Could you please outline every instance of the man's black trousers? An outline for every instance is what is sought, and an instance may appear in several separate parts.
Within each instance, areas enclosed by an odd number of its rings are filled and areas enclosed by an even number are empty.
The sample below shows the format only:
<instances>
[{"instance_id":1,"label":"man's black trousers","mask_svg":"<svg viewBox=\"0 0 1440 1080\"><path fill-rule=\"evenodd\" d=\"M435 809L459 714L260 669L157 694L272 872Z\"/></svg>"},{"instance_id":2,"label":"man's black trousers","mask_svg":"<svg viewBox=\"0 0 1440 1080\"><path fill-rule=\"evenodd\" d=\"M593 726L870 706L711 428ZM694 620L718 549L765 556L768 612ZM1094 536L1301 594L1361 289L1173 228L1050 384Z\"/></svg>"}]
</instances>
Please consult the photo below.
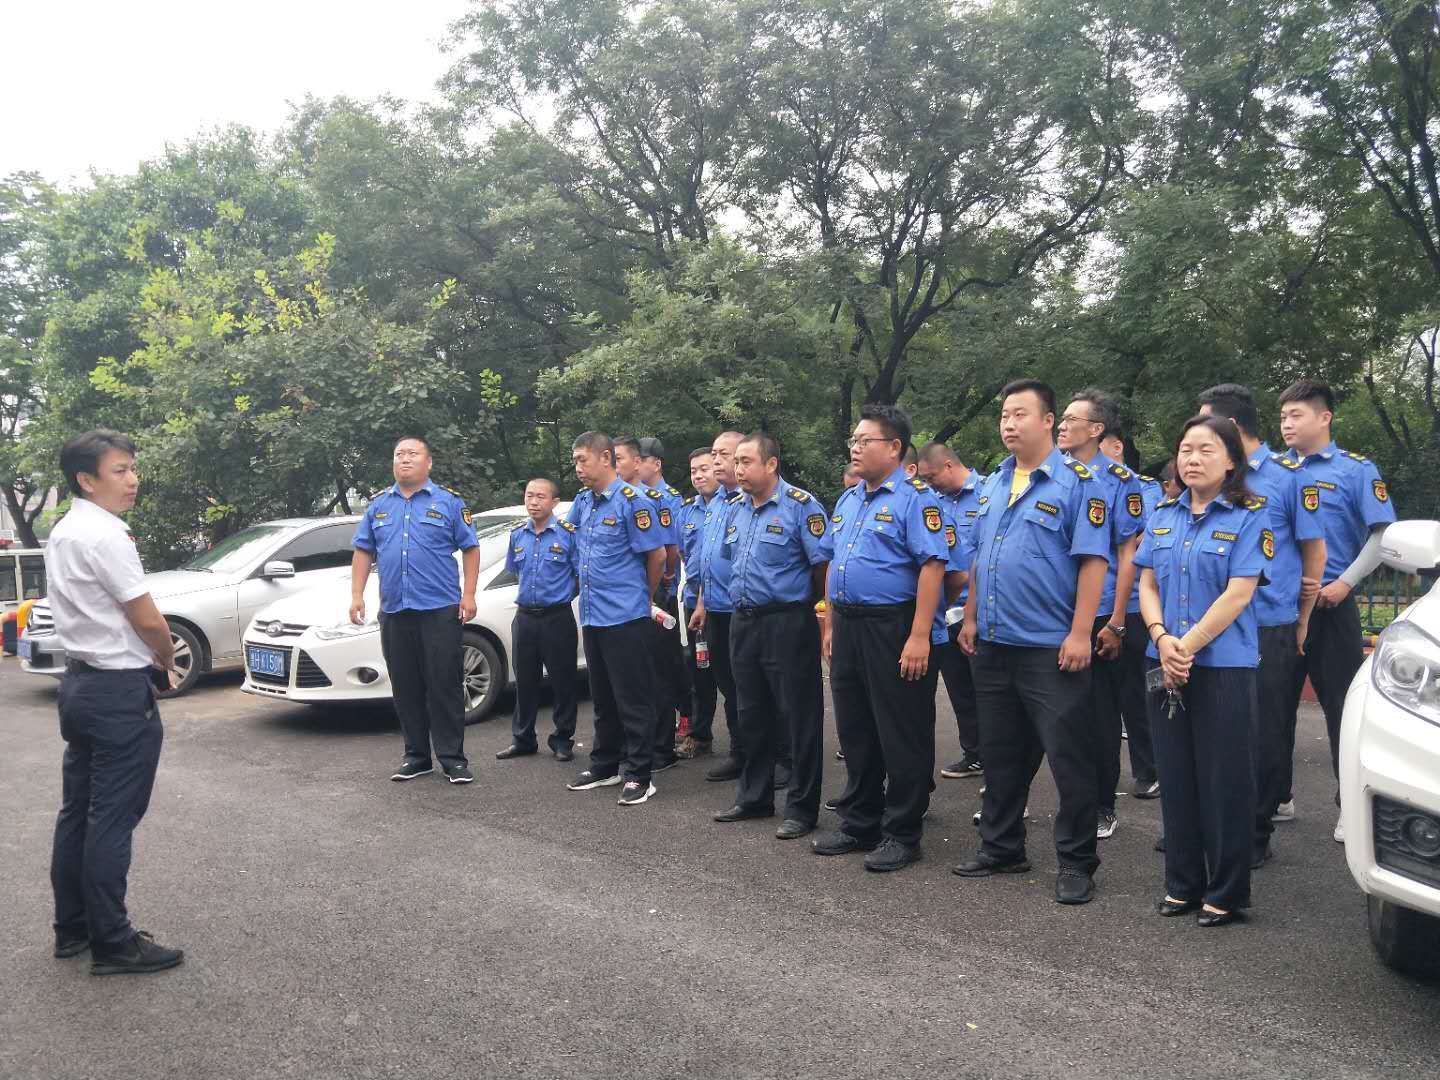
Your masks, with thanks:
<instances>
[{"instance_id":1,"label":"man's black trousers","mask_svg":"<svg viewBox=\"0 0 1440 1080\"><path fill-rule=\"evenodd\" d=\"M973 678L970 668L970 660L959 647L957 641L960 625L948 627L948 640L942 645L932 646L932 659L937 662L956 721L962 755L983 758L980 746L978 717L975 701Z\"/></svg>"},{"instance_id":2,"label":"man's black trousers","mask_svg":"<svg viewBox=\"0 0 1440 1080\"><path fill-rule=\"evenodd\" d=\"M696 661L696 633L687 632L687 643L685 647L685 660L691 688L691 701L688 713L690 720L689 735L699 741L710 742L713 738L713 722L718 699L718 688L711 658L711 666L699 667ZM694 612L694 607L686 607L683 615L687 625ZM734 712L734 703L727 699L725 705L727 713Z\"/></svg>"},{"instance_id":3,"label":"man's black trousers","mask_svg":"<svg viewBox=\"0 0 1440 1080\"><path fill-rule=\"evenodd\" d=\"M565 603L541 608L517 608L512 624L512 651L516 683L515 704L512 719L512 743L523 750L537 750L536 723L543 672L548 672L554 700L553 719L554 730L547 740L552 752L572 750L576 725L578 633L571 604Z\"/></svg>"},{"instance_id":4,"label":"man's black trousers","mask_svg":"<svg viewBox=\"0 0 1440 1080\"><path fill-rule=\"evenodd\" d=\"M829 612L832 628L830 676L837 731L847 770L847 784L836 806L844 832L865 842L891 838L909 846L920 843L922 823L934 785L934 732L937 671L933 664L919 680L906 680L900 675L899 660L914 618L914 604L864 606L832 605Z\"/></svg>"},{"instance_id":5,"label":"man's black trousers","mask_svg":"<svg viewBox=\"0 0 1440 1080\"><path fill-rule=\"evenodd\" d=\"M1016 861L1026 856L1024 815L1030 787L1043 757L1048 758L1059 796L1054 831L1059 868L1093 874L1099 864L1096 833L1098 805L1094 725L1091 717L1090 670L1063 672L1058 666L1058 648L1016 646L980 641L972 661L986 772L980 831L982 853L999 861Z\"/></svg>"},{"instance_id":6,"label":"man's black trousers","mask_svg":"<svg viewBox=\"0 0 1440 1080\"><path fill-rule=\"evenodd\" d=\"M1329 608L1315 607L1310 618L1305 654L1298 657L1293 676L1292 697L1298 707L1305 679L1309 678L1325 716L1334 773L1338 778L1338 751L1344 700L1350 684L1363 662L1363 638L1357 604L1352 594L1340 604ZM1293 720L1289 738L1291 766L1285 802L1292 798L1294 733Z\"/></svg>"},{"instance_id":7,"label":"man's black trousers","mask_svg":"<svg viewBox=\"0 0 1440 1080\"><path fill-rule=\"evenodd\" d=\"M647 617L608 627L584 627L582 631L593 703L595 731L590 758L590 771L599 778L621 774L624 780L648 784L651 776L656 723L651 620Z\"/></svg>"},{"instance_id":8,"label":"man's black trousers","mask_svg":"<svg viewBox=\"0 0 1440 1080\"><path fill-rule=\"evenodd\" d=\"M133 934L125 903L133 831L145 814L151 796L164 734L146 669L104 672L74 663L61 682L58 699L60 731L66 743L62 767L62 803L54 833L51 870L57 932L88 938L96 947L127 944Z\"/></svg>"},{"instance_id":9,"label":"man's black trousers","mask_svg":"<svg viewBox=\"0 0 1440 1080\"><path fill-rule=\"evenodd\" d=\"M818 820L823 766L823 706L819 628L811 603L804 602L767 608L737 609L731 621L731 655L738 697L739 724L746 751L735 803L749 810L768 811L774 807L774 772L783 731L789 734L783 743L790 746L792 761L783 817L813 826Z\"/></svg>"},{"instance_id":10,"label":"man's black trousers","mask_svg":"<svg viewBox=\"0 0 1440 1080\"><path fill-rule=\"evenodd\" d=\"M1280 803L1288 801L1293 765L1293 743L1298 703L1294 672L1301 659L1297 647L1297 623L1285 625L1259 628L1260 663L1256 671L1255 750L1256 803L1254 838L1256 854L1263 852L1274 830L1273 816Z\"/></svg>"},{"instance_id":11,"label":"man's black trousers","mask_svg":"<svg viewBox=\"0 0 1440 1080\"><path fill-rule=\"evenodd\" d=\"M430 610L408 610L380 614L381 643L405 743L406 760L429 764L432 748L442 767L468 764L463 748L464 730L464 708L462 662L462 627L457 604Z\"/></svg>"},{"instance_id":12,"label":"man's black trousers","mask_svg":"<svg viewBox=\"0 0 1440 1080\"><path fill-rule=\"evenodd\" d=\"M730 651L732 612L707 612L703 632L709 647L711 663L709 670L714 684L724 699L724 714L729 737L729 753L736 758L743 758L743 744L739 728L736 690ZM691 735L699 742L710 742L713 738L714 705L707 714L699 716L692 715Z\"/></svg>"},{"instance_id":13,"label":"man's black trousers","mask_svg":"<svg viewBox=\"0 0 1440 1080\"><path fill-rule=\"evenodd\" d=\"M1254 823L1255 670L1248 668L1195 667L1181 693L1184 704L1170 717L1165 691L1150 692L1152 730L1162 786L1166 891L1176 900L1208 903L1225 911L1249 906Z\"/></svg>"}]
</instances>

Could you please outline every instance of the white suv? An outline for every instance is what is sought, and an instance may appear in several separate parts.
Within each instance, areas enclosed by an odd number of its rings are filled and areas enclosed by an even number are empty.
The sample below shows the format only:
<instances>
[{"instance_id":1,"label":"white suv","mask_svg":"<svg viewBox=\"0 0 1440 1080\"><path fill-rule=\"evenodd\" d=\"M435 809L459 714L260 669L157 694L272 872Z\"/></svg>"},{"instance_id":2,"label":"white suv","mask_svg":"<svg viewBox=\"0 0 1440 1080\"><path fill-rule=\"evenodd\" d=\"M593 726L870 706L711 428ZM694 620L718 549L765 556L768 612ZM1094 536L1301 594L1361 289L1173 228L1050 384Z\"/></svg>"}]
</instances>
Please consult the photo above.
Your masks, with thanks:
<instances>
[{"instance_id":1,"label":"white suv","mask_svg":"<svg viewBox=\"0 0 1440 1080\"><path fill-rule=\"evenodd\" d=\"M1433 588L1403 611L1381 635L1373 655L1364 663L1347 694L1342 728L1339 763L1346 856L1351 873L1367 897L1370 934L1377 952L1386 965L1414 974L1440 974L1440 592ZM1440 562L1440 521L1405 521L1390 525L1383 536L1386 564L1407 573L1433 570Z\"/></svg>"}]
</instances>

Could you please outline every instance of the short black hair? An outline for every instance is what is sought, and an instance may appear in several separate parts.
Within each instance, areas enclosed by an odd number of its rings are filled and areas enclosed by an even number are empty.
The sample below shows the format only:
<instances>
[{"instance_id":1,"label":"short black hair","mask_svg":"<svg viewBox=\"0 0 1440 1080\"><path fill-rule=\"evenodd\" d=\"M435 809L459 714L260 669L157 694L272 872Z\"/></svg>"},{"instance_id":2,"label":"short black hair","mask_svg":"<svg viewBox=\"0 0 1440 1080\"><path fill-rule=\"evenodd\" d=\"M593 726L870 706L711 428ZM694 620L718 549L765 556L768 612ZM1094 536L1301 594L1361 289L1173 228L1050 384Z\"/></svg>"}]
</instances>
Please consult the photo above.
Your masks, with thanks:
<instances>
[{"instance_id":1,"label":"short black hair","mask_svg":"<svg viewBox=\"0 0 1440 1080\"><path fill-rule=\"evenodd\" d=\"M1336 401L1333 391L1329 384L1318 380L1302 379L1294 383L1280 394L1279 405L1294 403L1322 403L1326 411L1335 412Z\"/></svg>"},{"instance_id":2,"label":"short black hair","mask_svg":"<svg viewBox=\"0 0 1440 1080\"><path fill-rule=\"evenodd\" d=\"M869 403L861 406L859 417L861 421L870 420L881 427L887 440L899 440L901 444L900 455L902 459L911 446L911 438L912 428L908 415L897 406L877 403Z\"/></svg>"},{"instance_id":3,"label":"short black hair","mask_svg":"<svg viewBox=\"0 0 1440 1080\"><path fill-rule=\"evenodd\" d=\"M535 476L526 481L525 487L532 483L541 482L549 484L555 496L559 499L561 492L560 486L557 481L547 476Z\"/></svg>"},{"instance_id":4,"label":"short black hair","mask_svg":"<svg viewBox=\"0 0 1440 1080\"><path fill-rule=\"evenodd\" d=\"M622 436L613 438L612 449L617 449L624 446L638 457L642 455L640 449L640 443L637 437L631 436Z\"/></svg>"},{"instance_id":5,"label":"short black hair","mask_svg":"<svg viewBox=\"0 0 1440 1080\"><path fill-rule=\"evenodd\" d=\"M699 447L691 451L688 459L692 461L699 457L704 457L709 458L713 456L712 447L707 446L703 447Z\"/></svg>"},{"instance_id":6,"label":"short black hair","mask_svg":"<svg viewBox=\"0 0 1440 1080\"><path fill-rule=\"evenodd\" d=\"M572 444L572 452L578 450L588 450L608 454L612 463L614 459L614 444L609 435L599 431L586 431L576 437Z\"/></svg>"},{"instance_id":7,"label":"short black hair","mask_svg":"<svg viewBox=\"0 0 1440 1080\"><path fill-rule=\"evenodd\" d=\"M1032 378L1023 378L1012 381L1002 388L1000 395L1001 402L1011 396L1026 392L1033 392L1040 400L1045 412L1053 415L1056 411L1056 397L1053 388L1048 384L1040 380Z\"/></svg>"},{"instance_id":8,"label":"short black hair","mask_svg":"<svg viewBox=\"0 0 1440 1080\"><path fill-rule=\"evenodd\" d=\"M762 464L772 458L777 459L777 473L780 467L780 447L778 441L772 436L764 432L757 431L745 436L742 440L742 444L746 442L754 443L760 455Z\"/></svg>"},{"instance_id":9,"label":"short black hair","mask_svg":"<svg viewBox=\"0 0 1440 1080\"><path fill-rule=\"evenodd\" d=\"M1086 387L1076 392L1072 397L1072 401L1081 401L1087 403L1095 414L1094 419L1102 424L1101 438L1119 431L1121 423L1121 411L1118 401L1107 392L1095 387Z\"/></svg>"},{"instance_id":10,"label":"short black hair","mask_svg":"<svg viewBox=\"0 0 1440 1080\"><path fill-rule=\"evenodd\" d=\"M919 458L933 467L940 467L949 462L960 463L960 459L954 450L944 442L933 441L924 445L919 452Z\"/></svg>"},{"instance_id":11,"label":"short black hair","mask_svg":"<svg viewBox=\"0 0 1440 1080\"><path fill-rule=\"evenodd\" d=\"M1226 383L1213 386L1201 392L1196 399L1199 407L1209 406L1212 415L1233 420L1244 434L1252 438L1258 437L1259 427L1259 412L1253 393L1248 387L1233 383Z\"/></svg>"},{"instance_id":12,"label":"short black hair","mask_svg":"<svg viewBox=\"0 0 1440 1080\"><path fill-rule=\"evenodd\" d=\"M433 457L433 450L429 441L425 436L413 433L406 433L399 436L392 445L392 449L405 441L414 441L423 445L427 453Z\"/></svg>"},{"instance_id":13,"label":"short black hair","mask_svg":"<svg viewBox=\"0 0 1440 1080\"><path fill-rule=\"evenodd\" d=\"M136 445L129 436L110 429L93 429L73 438L64 444L60 453L60 466L71 492L76 496L84 496L84 491L78 480L78 474L85 473L97 477L101 459L108 451L118 451L134 456L137 450Z\"/></svg>"}]
</instances>

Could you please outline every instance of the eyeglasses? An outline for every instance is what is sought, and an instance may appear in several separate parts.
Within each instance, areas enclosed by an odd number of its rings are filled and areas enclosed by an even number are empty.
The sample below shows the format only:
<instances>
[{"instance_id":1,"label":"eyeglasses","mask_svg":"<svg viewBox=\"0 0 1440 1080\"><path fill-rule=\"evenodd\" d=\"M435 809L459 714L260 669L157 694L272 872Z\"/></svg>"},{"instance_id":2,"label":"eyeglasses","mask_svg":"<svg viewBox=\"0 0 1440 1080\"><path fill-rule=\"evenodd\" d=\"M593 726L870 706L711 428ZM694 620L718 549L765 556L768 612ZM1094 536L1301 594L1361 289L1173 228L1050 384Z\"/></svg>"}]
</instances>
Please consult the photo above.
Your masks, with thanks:
<instances>
[{"instance_id":1,"label":"eyeglasses","mask_svg":"<svg viewBox=\"0 0 1440 1080\"><path fill-rule=\"evenodd\" d=\"M1061 416L1058 422L1058 426L1062 427L1079 424L1099 424L1104 422L1102 421L1087 417L1066 414Z\"/></svg>"},{"instance_id":2,"label":"eyeglasses","mask_svg":"<svg viewBox=\"0 0 1440 1080\"><path fill-rule=\"evenodd\" d=\"M885 442L896 441L885 437L873 436L855 437L848 440L846 444L849 449L862 449L871 442Z\"/></svg>"}]
</instances>

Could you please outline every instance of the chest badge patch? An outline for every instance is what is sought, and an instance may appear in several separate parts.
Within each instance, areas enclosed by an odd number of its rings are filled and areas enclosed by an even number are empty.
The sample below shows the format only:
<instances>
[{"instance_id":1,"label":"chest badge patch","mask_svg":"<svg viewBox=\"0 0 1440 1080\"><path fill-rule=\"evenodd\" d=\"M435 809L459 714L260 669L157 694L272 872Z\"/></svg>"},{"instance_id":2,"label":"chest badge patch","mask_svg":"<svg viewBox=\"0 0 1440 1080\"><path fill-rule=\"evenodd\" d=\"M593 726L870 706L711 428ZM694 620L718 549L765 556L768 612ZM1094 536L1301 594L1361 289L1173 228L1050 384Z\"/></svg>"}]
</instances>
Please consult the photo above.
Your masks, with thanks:
<instances>
[{"instance_id":1,"label":"chest badge patch","mask_svg":"<svg viewBox=\"0 0 1440 1080\"><path fill-rule=\"evenodd\" d=\"M1106 508L1104 500L1100 498L1090 498L1088 502L1087 518L1094 527L1103 527L1106 521Z\"/></svg>"},{"instance_id":2,"label":"chest badge patch","mask_svg":"<svg viewBox=\"0 0 1440 1080\"><path fill-rule=\"evenodd\" d=\"M924 508L923 515L924 524L927 530L933 533L937 533L941 531L943 524L941 512L938 507L930 506Z\"/></svg>"},{"instance_id":3,"label":"chest badge patch","mask_svg":"<svg viewBox=\"0 0 1440 1080\"><path fill-rule=\"evenodd\" d=\"M873 520L877 522L894 522L894 516L888 512L888 507L877 512L873 516Z\"/></svg>"},{"instance_id":4,"label":"chest badge patch","mask_svg":"<svg viewBox=\"0 0 1440 1080\"><path fill-rule=\"evenodd\" d=\"M668 528L671 524L671 514L668 508L662 507L659 511L659 520L662 527Z\"/></svg>"},{"instance_id":5,"label":"chest badge patch","mask_svg":"<svg viewBox=\"0 0 1440 1080\"><path fill-rule=\"evenodd\" d=\"M945 525L945 536L947 547L954 548L956 544L957 540L955 527L951 525Z\"/></svg>"},{"instance_id":6,"label":"chest badge patch","mask_svg":"<svg viewBox=\"0 0 1440 1080\"><path fill-rule=\"evenodd\" d=\"M1305 510L1312 513L1318 511L1320 504L1319 488L1315 486L1307 486L1302 489L1302 504Z\"/></svg>"},{"instance_id":7,"label":"chest badge patch","mask_svg":"<svg viewBox=\"0 0 1440 1080\"><path fill-rule=\"evenodd\" d=\"M1275 540L1273 531L1269 529L1263 529L1261 533L1261 550L1264 557L1269 560L1273 559L1275 554Z\"/></svg>"},{"instance_id":8,"label":"chest badge patch","mask_svg":"<svg viewBox=\"0 0 1440 1080\"><path fill-rule=\"evenodd\" d=\"M1055 505L1042 501L1037 501L1035 505L1037 509L1053 516L1058 516L1060 510ZM1093 502L1098 500L1091 500Z\"/></svg>"},{"instance_id":9,"label":"chest badge patch","mask_svg":"<svg viewBox=\"0 0 1440 1080\"><path fill-rule=\"evenodd\" d=\"M563 554L565 550L564 546L558 543L555 543L550 546L549 550L553 553Z\"/></svg>"},{"instance_id":10,"label":"chest badge patch","mask_svg":"<svg viewBox=\"0 0 1440 1080\"><path fill-rule=\"evenodd\" d=\"M811 535L817 538L823 537L825 532L825 520L823 515L818 513L807 516L807 529Z\"/></svg>"},{"instance_id":11,"label":"chest badge patch","mask_svg":"<svg viewBox=\"0 0 1440 1080\"><path fill-rule=\"evenodd\" d=\"M1141 493L1132 493L1127 496L1126 504L1127 510L1131 517L1138 519L1143 515L1143 499Z\"/></svg>"},{"instance_id":12,"label":"chest badge patch","mask_svg":"<svg viewBox=\"0 0 1440 1080\"><path fill-rule=\"evenodd\" d=\"M1375 499L1382 503L1388 501L1388 491L1384 481L1378 478L1372 481L1372 489Z\"/></svg>"},{"instance_id":13,"label":"chest badge patch","mask_svg":"<svg viewBox=\"0 0 1440 1080\"><path fill-rule=\"evenodd\" d=\"M425 516L431 520L444 521L446 520L445 515L441 512L432 508L427 510Z\"/></svg>"},{"instance_id":14,"label":"chest badge patch","mask_svg":"<svg viewBox=\"0 0 1440 1080\"><path fill-rule=\"evenodd\" d=\"M637 529L645 532L651 528L652 522L650 511L647 509L641 509L634 512L634 523Z\"/></svg>"},{"instance_id":15,"label":"chest badge patch","mask_svg":"<svg viewBox=\"0 0 1440 1080\"><path fill-rule=\"evenodd\" d=\"M1225 531L1217 530L1212 532L1212 539L1230 542L1235 542L1239 539L1236 533Z\"/></svg>"},{"instance_id":16,"label":"chest badge patch","mask_svg":"<svg viewBox=\"0 0 1440 1080\"><path fill-rule=\"evenodd\" d=\"M784 532L783 526L778 522L772 522L767 525L767 531L768 533L780 535Z\"/></svg>"}]
</instances>

